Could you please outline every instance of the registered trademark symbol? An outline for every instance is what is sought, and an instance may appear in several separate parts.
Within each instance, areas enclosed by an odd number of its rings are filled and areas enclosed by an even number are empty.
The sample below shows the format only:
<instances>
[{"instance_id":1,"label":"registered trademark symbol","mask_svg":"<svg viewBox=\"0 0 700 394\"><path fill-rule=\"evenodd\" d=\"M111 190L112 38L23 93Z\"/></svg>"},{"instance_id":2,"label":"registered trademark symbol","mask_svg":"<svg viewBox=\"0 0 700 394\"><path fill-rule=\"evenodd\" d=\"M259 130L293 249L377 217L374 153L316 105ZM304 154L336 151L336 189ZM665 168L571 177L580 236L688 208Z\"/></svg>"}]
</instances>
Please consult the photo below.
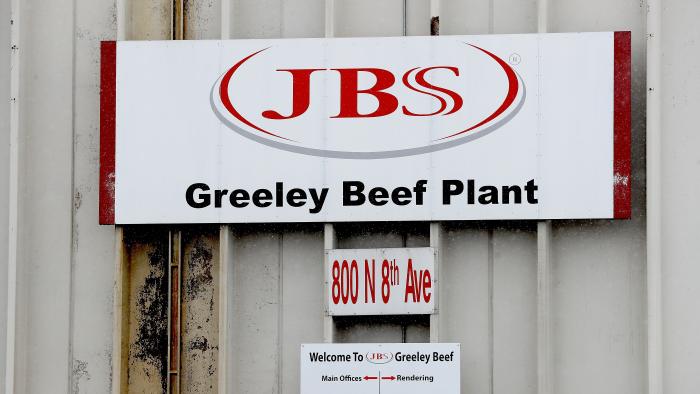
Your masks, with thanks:
<instances>
[{"instance_id":1,"label":"registered trademark symbol","mask_svg":"<svg viewBox=\"0 0 700 394\"><path fill-rule=\"evenodd\" d=\"M516 53L514 53L509 56L509 63L513 65L517 65L521 63L522 60L520 55Z\"/></svg>"}]
</instances>

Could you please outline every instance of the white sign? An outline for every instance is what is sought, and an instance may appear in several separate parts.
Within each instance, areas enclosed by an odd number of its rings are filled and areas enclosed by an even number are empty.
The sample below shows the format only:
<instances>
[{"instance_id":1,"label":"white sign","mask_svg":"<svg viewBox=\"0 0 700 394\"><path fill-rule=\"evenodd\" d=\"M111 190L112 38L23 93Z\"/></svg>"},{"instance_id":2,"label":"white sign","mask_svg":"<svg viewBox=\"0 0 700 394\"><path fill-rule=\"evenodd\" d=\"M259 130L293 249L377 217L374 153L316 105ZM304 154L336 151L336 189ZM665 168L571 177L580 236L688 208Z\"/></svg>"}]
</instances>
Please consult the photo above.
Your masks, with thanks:
<instances>
[{"instance_id":1,"label":"white sign","mask_svg":"<svg viewBox=\"0 0 700 394\"><path fill-rule=\"evenodd\" d=\"M434 269L435 251L431 248L390 248L386 249L334 249L326 251L327 267L326 278L328 293L328 315L370 315L433 314L435 307L435 295L437 291L437 283Z\"/></svg>"},{"instance_id":2,"label":"white sign","mask_svg":"<svg viewBox=\"0 0 700 394\"><path fill-rule=\"evenodd\" d=\"M460 394L460 344L429 344L309 344L301 346L301 385L300 394L424 394L428 393L453 394Z\"/></svg>"},{"instance_id":3,"label":"white sign","mask_svg":"<svg viewBox=\"0 0 700 394\"><path fill-rule=\"evenodd\" d=\"M587 33L574 34L214 41L121 42L103 44L102 85L101 219L102 223L197 223L394 221L590 218L625 218L630 216L630 46L629 33Z\"/></svg>"}]
</instances>

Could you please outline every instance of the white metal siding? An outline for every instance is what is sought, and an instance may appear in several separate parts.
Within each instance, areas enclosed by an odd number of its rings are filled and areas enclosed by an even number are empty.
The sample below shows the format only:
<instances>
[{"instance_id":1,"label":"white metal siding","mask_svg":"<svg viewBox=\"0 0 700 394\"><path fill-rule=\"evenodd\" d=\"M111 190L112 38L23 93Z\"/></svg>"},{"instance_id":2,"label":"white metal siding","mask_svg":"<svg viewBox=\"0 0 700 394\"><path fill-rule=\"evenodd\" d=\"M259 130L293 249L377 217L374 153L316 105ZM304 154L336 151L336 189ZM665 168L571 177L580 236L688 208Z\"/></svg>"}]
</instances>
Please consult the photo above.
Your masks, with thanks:
<instances>
[{"instance_id":1,"label":"white metal siding","mask_svg":"<svg viewBox=\"0 0 700 394\"><path fill-rule=\"evenodd\" d=\"M700 392L700 375L697 370L700 363L700 285L700 228L697 223L700 216L700 137L697 119L700 105L700 28L696 19L700 13L700 2L692 0L674 0L663 3L661 45L663 56L661 60L661 84L660 88L662 121L661 136L661 205L662 223L661 232L663 283L662 281L664 337L664 379L666 394Z\"/></svg>"},{"instance_id":2,"label":"white metal siding","mask_svg":"<svg viewBox=\"0 0 700 394\"><path fill-rule=\"evenodd\" d=\"M9 253L8 247L9 235L9 185L10 163L10 77L10 50L0 50L0 94L2 98L0 102L0 261L7 261ZM7 278L8 264L0 264L0 391L5 387L5 381L6 353L7 323ZM10 1L0 1L0 13L3 17L0 23L0 48L10 48L10 23L8 19L10 14Z\"/></svg>"},{"instance_id":3,"label":"white metal siding","mask_svg":"<svg viewBox=\"0 0 700 394\"><path fill-rule=\"evenodd\" d=\"M74 21L73 3L29 1L19 1L21 22L21 39L19 46L21 74L19 106L20 148L19 165L19 189L18 294L16 333L17 337L15 367L17 392L67 392L71 367L69 362L71 349L70 332L71 320L72 212L73 107L74 91L73 66ZM42 371L42 379L32 379L34 371Z\"/></svg>"},{"instance_id":4,"label":"white metal siding","mask_svg":"<svg viewBox=\"0 0 700 394\"><path fill-rule=\"evenodd\" d=\"M114 3L109 1L75 0L74 61L74 145L72 250L71 339L72 353L69 360L71 371L69 393L104 393L111 383L112 326L112 312L114 277L114 228L95 226L98 204L99 134L99 41L114 39L116 26Z\"/></svg>"}]
</instances>

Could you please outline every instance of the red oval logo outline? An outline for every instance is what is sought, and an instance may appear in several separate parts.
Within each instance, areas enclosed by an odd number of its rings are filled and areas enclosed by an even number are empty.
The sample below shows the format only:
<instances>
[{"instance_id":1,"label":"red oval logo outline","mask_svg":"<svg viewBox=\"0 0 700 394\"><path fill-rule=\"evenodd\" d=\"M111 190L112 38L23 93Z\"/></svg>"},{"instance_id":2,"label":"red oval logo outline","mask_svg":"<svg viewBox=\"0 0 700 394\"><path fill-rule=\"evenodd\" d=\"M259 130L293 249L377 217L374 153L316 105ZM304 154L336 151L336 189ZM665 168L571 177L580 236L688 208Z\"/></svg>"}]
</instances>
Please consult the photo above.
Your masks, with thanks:
<instances>
[{"instance_id":1,"label":"red oval logo outline","mask_svg":"<svg viewBox=\"0 0 700 394\"><path fill-rule=\"evenodd\" d=\"M231 80L238 70L248 61L255 56L271 48L267 47L252 53L239 61L220 77L219 89L216 89L216 82L212 90L212 108L221 121L240 134L261 143L285 150L310 155L334 158L347 158L372 159L409 156L411 155L429 153L451 147L475 139L471 138L455 145L453 139L450 144L435 144L417 148L398 149L391 151L364 152L340 151L326 150L302 147L295 147L285 143L276 143L268 138L255 137L245 130L239 128L227 121L219 112L214 103L214 91L218 90L218 98L228 113L244 124L266 135L289 142L295 143L299 142L265 129L251 122L238 111L233 104L229 93ZM508 90L503 100L498 108L488 116L475 124L464 129L433 141L437 142L447 140L474 131L498 118L514 105L516 99L521 90L519 85L523 84L522 89L523 94L515 113L519 112L525 98L525 91L523 82L512 67L502 59L493 53L476 45L465 43L487 55L501 67L507 78L508 84ZM436 95L429 94L441 101L441 109L444 109L443 98ZM512 114L503 124L507 123L515 114ZM448 114L455 112L454 107ZM406 84L410 89L415 90L410 85ZM499 124L494 130L503 125ZM269 140L269 143L263 140Z\"/></svg>"}]
</instances>

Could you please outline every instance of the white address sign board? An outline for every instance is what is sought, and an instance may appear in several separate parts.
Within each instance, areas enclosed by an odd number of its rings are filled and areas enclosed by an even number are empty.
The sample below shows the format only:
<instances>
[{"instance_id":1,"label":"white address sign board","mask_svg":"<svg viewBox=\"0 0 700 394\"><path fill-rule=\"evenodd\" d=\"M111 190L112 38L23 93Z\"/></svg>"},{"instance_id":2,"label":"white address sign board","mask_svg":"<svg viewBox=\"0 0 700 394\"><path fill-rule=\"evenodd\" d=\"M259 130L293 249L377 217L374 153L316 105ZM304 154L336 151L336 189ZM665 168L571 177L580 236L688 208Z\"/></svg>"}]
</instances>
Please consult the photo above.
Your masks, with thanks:
<instances>
[{"instance_id":1,"label":"white address sign board","mask_svg":"<svg viewBox=\"0 0 700 394\"><path fill-rule=\"evenodd\" d=\"M436 251L432 248L386 248L384 249L333 249L326 251L326 280L328 291L328 313L335 316L346 315L389 315L412 314L433 314L435 307L435 295L438 291L434 266Z\"/></svg>"},{"instance_id":2,"label":"white address sign board","mask_svg":"<svg viewBox=\"0 0 700 394\"><path fill-rule=\"evenodd\" d=\"M423 394L427 393L460 394L460 344L424 344L306 344L301 346L301 359L300 394Z\"/></svg>"},{"instance_id":3,"label":"white address sign board","mask_svg":"<svg viewBox=\"0 0 700 394\"><path fill-rule=\"evenodd\" d=\"M592 218L626 218L630 216L630 33L602 33L324 39L137 42L104 42L102 63L100 219L102 223L207 223L384 221Z\"/></svg>"}]
</instances>

